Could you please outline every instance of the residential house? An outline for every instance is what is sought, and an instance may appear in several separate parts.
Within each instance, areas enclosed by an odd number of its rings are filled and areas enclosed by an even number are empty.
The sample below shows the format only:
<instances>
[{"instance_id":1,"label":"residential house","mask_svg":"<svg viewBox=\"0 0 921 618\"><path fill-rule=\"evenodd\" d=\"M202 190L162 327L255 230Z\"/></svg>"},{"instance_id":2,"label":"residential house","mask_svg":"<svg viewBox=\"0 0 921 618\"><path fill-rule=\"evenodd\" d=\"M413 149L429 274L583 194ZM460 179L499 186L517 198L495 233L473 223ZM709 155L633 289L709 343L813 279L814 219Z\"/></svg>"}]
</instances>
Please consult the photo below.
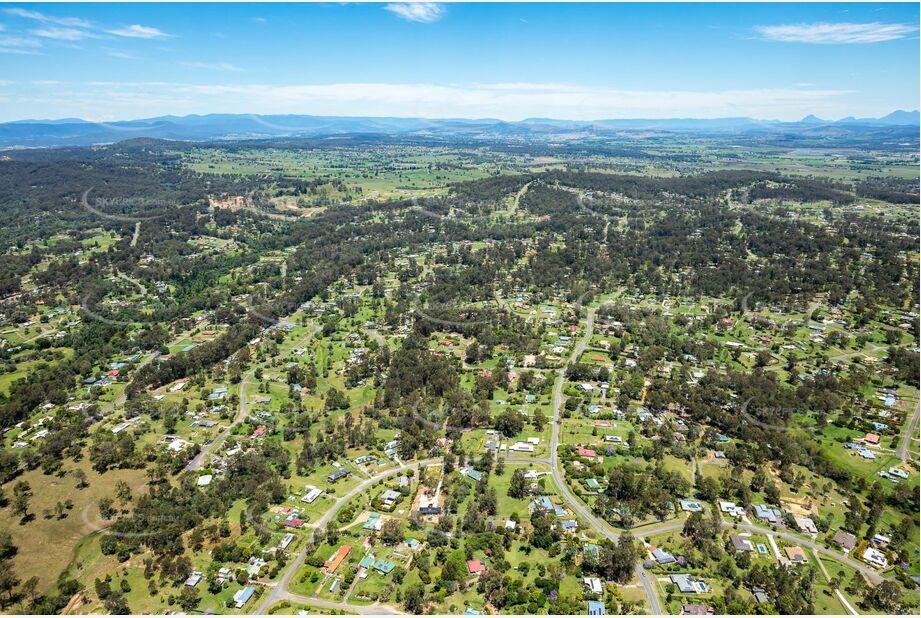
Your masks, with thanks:
<instances>
[{"instance_id":1,"label":"residential house","mask_svg":"<svg viewBox=\"0 0 921 618\"><path fill-rule=\"evenodd\" d=\"M669 564L675 562L675 558L672 554L665 550L661 548L654 548L651 553L656 562L661 565Z\"/></svg>"},{"instance_id":2,"label":"residential house","mask_svg":"<svg viewBox=\"0 0 921 618\"><path fill-rule=\"evenodd\" d=\"M385 490L381 495L381 500L383 507L389 510L392 509L395 504L402 496L399 492L392 490Z\"/></svg>"},{"instance_id":3,"label":"residential house","mask_svg":"<svg viewBox=\"0 0 921 618\"><path fill-rule=\"evenodd\" d=\"M794 547L785 547L784 552L787 558L791 563L804 564L808 562L807 554L803 548L796 546Z\"/></svg>"},{"instance_id":4,"label":"residential house","mask_svg":"<svg viewBox=\"0 0 921 618\"><path fill-rule=\"evenodd\" d=\"M697 615L702 616L714 614L714 609L707 605L703 604L683 604L681 608L681 615Z\"/></svg>"},{"instance_id":5,"label":"residential house","mask_svg":"<svg viewBox=\"0 0 921 618\"><path fill-rule=\"evenodd\" d=\"M707 587L704 581L696 578L692 575L684 573L686 574L675 574L670 576L670 580L676 585L681 593L688 594L695 594L707 591Z\"/></svg>"},{"instance_id":6,"label":"residential house","mask_svg":"<svg viewBox=\"0 0 921 618\"><path fill-rule=\"evenodd\" d=\"M719 503L719 507L722 512L727 514L734 518L741 518L744 514L744 508L735 504L734 502L720 501Z\"/></svg>"},{"instance_id":7,"label":"residential house","mask_svg":"<svg viewBox=\"0 0 921 618\"><path fill-rule=\"evenodd\" d=\"M321 489L311 486L307 486L308 492L301 499L302 502L310 504L312 503L323 493Z\"/></svg>"},{"instance_id":8,"label":"residential house","mask_svg":"<svg viewBox=\"0 0 921 618\"><path fill-rule=\"evenodd\" d=\"M803 517L797 516L793 518L799 530L802 532L809 534L817 534L818 530L813 520L808 517Z\"/></svg>"},{"instance_id":9,"label":"residential house","mask_svg":"<svg viewBox=\"0 0 921 618\"><path fill-rule=\"evenodd\" d=\"M857 542L856 536L851 533L843 531L839 531L834 535L833 540L841 549L847 553L855 547Z\"/></svg>"},{"instance_id":10,"label":"residential house","mask_svg":"<svg viewBox=\"0 0 921 618\"><path fill-rule=\"evenodd\" d=\"M375 561L372 568L377 571L383 575L387 575L394 569L396 565L392 562L387 560L380 559L380 560Z\"/></svg>"},{"instance_id":11,"label":"residential house","mask_svg":"<svg viewBox=\"0 0 921 618\"><path fill-rule=\"evenodd\" d=\"M327 560L323 568L327 574L333 574L351 552L351 547L348 545L343 545Z\"/></svg>"},{"instance_id":12,"label":"residential house","mask_svg":"<svg viewBox=\"0 0 921 618\"><path fill-rule=\"evenodd\" d=\"M233 595L233 599L235 603L235 607L238 609L242 608L249 600L255 592L255 588L251 586L246 586Z\"/></svg>"},{"instance_id":13,"label":"residential house","mask_svg":"<svg viewBox=\"0 0 921 618\"><path fill-rule=\"evenodd\" d=\"M333 483L342 478L344 478L350 475L351 471L346 468L342 467L337 469L326 478L329 483Z\"/></svg>"},{"instance_id":14,"label":"residential house","mask_svg":"<svg viewBox=\"0 0 921 618\"><path fill-rule=\"evenodd\" d=\"M584 585L590 594L601 595L603 592L603 587L601 582L599 578L595 577L584 577L583 580Z\"/></svg>"},{"instance_id":15,"label":"residential house","mask_svg":"<svg viewBox=\"0 0 921 618\"><path fill-rule=\"evenodd\" d=\"M773 524L777 524L781 522L783 518L782 512L778 509L770 507L766 505L754 505L754 515L760 520Z\"/></svg>"},{"instance_id":16,"label":"residential house","mask_svg":"<svg viewBox=\"0 0 921 618\"><path fill-rule=\"evenodd\" d=\"M734 534L730 536L730 540L736 552L754 552L754 546L749 538Z\"/></svg>"},{"instance_id":17,"label":"residential house","mask_svg":"<svg viewBox=\"0 0 921 618\"><path fill-rule=\"evenodd\" d=\"M862 557L864 561L878 568L883 569L888 568L888 560L883 552L873 547L868 547L865 551Z\"/></svg>"}]
</instances>

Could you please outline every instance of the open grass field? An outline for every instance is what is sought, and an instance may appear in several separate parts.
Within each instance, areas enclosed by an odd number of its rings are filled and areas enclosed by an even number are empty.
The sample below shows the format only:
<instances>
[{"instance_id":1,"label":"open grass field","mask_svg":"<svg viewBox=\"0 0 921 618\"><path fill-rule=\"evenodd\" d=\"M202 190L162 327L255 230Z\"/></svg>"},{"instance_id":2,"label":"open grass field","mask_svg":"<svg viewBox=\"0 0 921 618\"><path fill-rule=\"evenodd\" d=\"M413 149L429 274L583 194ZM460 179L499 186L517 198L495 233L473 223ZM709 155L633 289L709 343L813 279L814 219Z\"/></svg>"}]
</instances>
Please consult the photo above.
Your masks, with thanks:
<instances>
[{"instance_id":1,"label":"open grass field","mask_svg":"<svg viewBox=\"0 0 921 618\"><path fill-rule=\"evenodd\" d=\"M63 476L43 474L40 469L26 472L2 488L9 497L13 485L20 481L28 482L33 494L28 508L33 517L25 523L9 509L0 509L0 529L8 530L19 550L13 560L17 574L24 580L36 575L40 581L39 590L43 591L53 584L57 575L67 566L74 550L89 534L108 525L100 516L97 503L100 498L113 496L113 485L120 480L126 482L136 496L145 490L147 476L143 470L113 470L101 475L94 471L86 458L64 468L68 472ZM46 511L53 513L56 503L69 501L73 504L62 518L45 516ZM84 470L89 487L80 489L72 472L77 469Z\"/></svg>"},{"instance_id":2,"label":"open grass field","mask_svg":"<svg viewBox=\"0 0 921 618\"><path fill-rule=\"evenodd\" d=\"M459 152L455 149L381 147L372 149L334 149L312 150L262 149L244 150L196 149L187 154L185 163L190 169L201 172L236 175L276 175L313 181L322 180L327 182L312 197L344 201L355 199L373 199L403 196L444 193L449 183L481 178L490 174L504 157L486 157L484 153L472 152ZM340 182L346 187L346 191L334 188L333 181Z\"/></svg>"}]
</instances>

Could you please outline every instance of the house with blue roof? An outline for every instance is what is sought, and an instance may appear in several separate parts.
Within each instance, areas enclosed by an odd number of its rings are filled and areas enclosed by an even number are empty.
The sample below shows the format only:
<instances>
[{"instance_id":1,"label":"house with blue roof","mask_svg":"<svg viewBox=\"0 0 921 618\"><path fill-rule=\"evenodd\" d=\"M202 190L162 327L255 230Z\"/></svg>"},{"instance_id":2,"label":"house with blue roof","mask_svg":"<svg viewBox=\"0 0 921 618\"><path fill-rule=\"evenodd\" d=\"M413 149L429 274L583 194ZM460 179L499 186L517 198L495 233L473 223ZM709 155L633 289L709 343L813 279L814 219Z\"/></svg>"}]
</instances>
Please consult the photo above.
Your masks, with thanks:
<instances>
[{"instance_id":1,"label":"house with blue roof","mask_svg":"<svg viewBox=\"0 0 921 618\"><path fill-rule=\"evenodd\" d=\"M594 600L590 600L587 602L588 606L588 615L593 616L602 616L606 615L605 605L602 602Z\"/></svg>"},{"instance_id":2,"label":"house with blue roof","mask_svg":"<svg viewBox=\"0 0 921 618\"><path fill-rule=\"evenodd\" d=\"M578 527L578 523L574 520L564 520L561 522L561 526L564 531L570 532L574 532Z\"/></svg>"},{"instance_id":3,"label":"house with blue roof","mask_svg":"<svg viewBox=\"0 0 921 618\"><path fill-rule=\"evenodd\" d=\"M250 599L254 593L256 589L251 586L246 586L233 595L233 599L235 602L235 607L239 609L243 607Z\"/></svg>"},{"instance_id":4,"label":"house with blue roof","mask_svg":"<svg viewBox=\"0 0 921 618\"><path fill-rule=\"evenodd\" d=\"M658 564L662 565L669 564L675 562L675 557L667 551L661 548L656 548L651 552L654 558Z\"/></svg>"},{"instance_id":5,"label":"house with blue roof","mask_svg":"<svg viewBox=\"0 0 921 618\"><path fill-rule=\"evenodd\" d=\"M766 505L754 505L754 510L755 516L759 519L773 524L780 523L783 518L782 512L778 509L770 507Z\"/></svg>"},{"instance_id":6,"label":"house with blue roof","mask_svg":"<svg viewBox=\"0 0 921 618\"><path fill-rule=\"evenodd\" d=\"M478 483L482 478L482 473L478 471L471 468L466 471L465 475Z\"/></svg>"}]
</instances>

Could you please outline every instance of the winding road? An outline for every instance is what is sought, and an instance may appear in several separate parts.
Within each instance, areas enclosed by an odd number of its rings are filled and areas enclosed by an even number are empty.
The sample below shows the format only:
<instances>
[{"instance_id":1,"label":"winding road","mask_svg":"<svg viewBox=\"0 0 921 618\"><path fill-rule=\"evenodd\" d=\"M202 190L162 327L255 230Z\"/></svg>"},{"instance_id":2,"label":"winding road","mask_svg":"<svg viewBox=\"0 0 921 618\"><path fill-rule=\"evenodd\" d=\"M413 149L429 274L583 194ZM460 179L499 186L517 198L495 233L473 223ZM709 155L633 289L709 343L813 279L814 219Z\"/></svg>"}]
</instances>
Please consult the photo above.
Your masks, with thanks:
<instances>
[{"instance_id":1,"label":"winding road","mask_svg":"<svg viewBox=\"0 0 921 618\"><path fill-rule=\"evenodd\" d=\"M373 614L392 613L400 613L392 608L382 605L365 606L342 603L335 603L312 597L306 597L289 592L288 586L297 569L306 558L310 547L310 543L304 543L279 580L263 598L253 613L264 614L276 603L286 600L335 609L341 609L355 613L369 613ZM353 498L380 481L400 473L423 466L440 465L442 460L437 458L409 463L380 473L364 481L337 500L334 504L316 523L313 528L323 530L341 508Z\"/></svg>"}]
</instances>

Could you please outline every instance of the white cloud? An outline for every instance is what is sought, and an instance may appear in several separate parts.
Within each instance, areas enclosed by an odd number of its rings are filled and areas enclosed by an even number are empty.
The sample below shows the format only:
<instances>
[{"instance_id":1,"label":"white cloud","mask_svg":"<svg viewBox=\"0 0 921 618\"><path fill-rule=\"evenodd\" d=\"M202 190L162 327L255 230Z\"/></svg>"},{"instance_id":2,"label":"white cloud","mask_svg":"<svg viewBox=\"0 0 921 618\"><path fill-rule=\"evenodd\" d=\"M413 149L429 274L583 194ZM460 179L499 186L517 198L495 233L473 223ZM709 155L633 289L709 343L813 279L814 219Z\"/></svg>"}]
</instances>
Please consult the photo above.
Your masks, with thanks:
<instances>
[{"instance_id":1,"label":"white cloud","mask_svg":"<svg viewBox=\"0 0 921 618\"><path fill-rule=\"evenodd\" d=\"M443 6L437 3L425 2L417 2L413 3L393 3L387 4L384 8L403 19L410 21L424 23L431 23L437 21L443 17L445 10Z\"/></svg>"},{"instance_id":2,"label":"white cloud","mask_svg":"<svg viewBox=\"0 0 921 618\"><path fill-rule=\"evenodd\" d=\"M106 51L107 55L116 58L133 60L138 58L137 57L129 53L120 50L114 49L107 49Z\"/></svg>"},{"instance_id":3,"label":"white cloud","mask_svg":"<svg viewBox=\"0 0 921 618\"><path fill-rule=\"evenodd\" d=\"M36 36L52 39L66 41L75 41L90 38L99 38L99 35L81 29L66 27L49 27L45 28L35 29L30 32Z\"/></svg>"},{"instance_id":4,"label":"white cloud","mask_svg":"<svg viewBox=\"0 0 921 618\"><path fill-rule=\"evenodd\" d=\"M786 24L770 26L758 26L754 29L765 39L774 41L825 44L874 43L901 39L916 31L917 27L907 24L888 24L876 22L868 23L819 23Z\"/></svg>"},{"instance_id":5,"label":"white cloud","mask_svg":"<svg viewBox=\"0 0 921 618\"><path fill-rule=\"evenodd\" d=\"M174 35L167 34L156 28L135 24L120 28L106 31L109 33L118 36L132 38L152 39L163 38L170 38Z\"/></svg>"},{"instance_id":6,"label":"white cloud","mask_svg":"<svg viewBox=\"0 0 921 618\"><path fill-rule=\"evenodd\" d=\"M197 62L183 62L182 65L188 68L219 71L240 72L245 70L230 63L219 63Z\"/></svg>"},{"instance_id":7,"label":"white cloud","mask_svg":"<svg viewBox=\"0 0 921 618\"><path fill-rule=\"evenodd\" d=\"M35 55L39 53L37 50L42 47L41 41L31 38L12 35L0 35L0 53L27 55Z\"/></svg>"},{"instance_id":8,"label":"white cloud","mask_svg":"<svg viewBox=\"0 0 921 618\"><path fill-rule=\"evenodd\" d=\"M187 84L167 82L103 82L71 83L21 94L12 101L10 92L4 93L9 101L0 106L0 117L15 118L26 108L32 116L39 113L51 117L77 116L95 120L156 116L166 114L223 113L354 115L444 118L449 117L518 119L537 117L582 120L614 118L650 118L751 116L757 118L796 120L810 113L829 118L851 115L878 115L892 110L891 106L866 108L864 101L847 90L807 88L775 88L710 91L700 90L630 90L561 84L448 84L341 83L284 85L215 83L209 84Z\"/></svg>"},{"instance_id":9,"label":"white cloud","mask_svg":"<svg viewBox=\"0 0 921 618\"><path fill-rule=\"evenodd\" d=\"M55 24L63 26L83 28L87 28L91 26L90 22L81 18L69 17L59 17L51 16L35 11L28 10L20 8L9 8L4 10L5 13L15 16L47 23Z\"/></svg>"}]
</instances>

